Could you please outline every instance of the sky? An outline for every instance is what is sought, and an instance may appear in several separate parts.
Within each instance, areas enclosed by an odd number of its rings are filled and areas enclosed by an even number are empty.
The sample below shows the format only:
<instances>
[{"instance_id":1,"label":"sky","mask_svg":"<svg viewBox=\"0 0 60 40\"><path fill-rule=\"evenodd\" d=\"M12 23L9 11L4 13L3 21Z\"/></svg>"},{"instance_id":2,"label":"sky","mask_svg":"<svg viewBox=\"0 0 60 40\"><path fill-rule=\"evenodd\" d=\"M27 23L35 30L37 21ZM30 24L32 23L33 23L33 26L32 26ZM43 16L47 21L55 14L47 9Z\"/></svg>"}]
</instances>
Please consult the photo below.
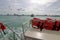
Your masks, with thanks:
<instances>
[{"instance_id":1,"label":"sky","mask_svg":"<svg viewBox=\"0 0 60 40\"><path fill-rule=\"evenodd\" d=\"M60 15L60 0L0 0L0 14L15 14L13 13L20 14L32 14L45 15Z\"/></svg>"}]
</instances>

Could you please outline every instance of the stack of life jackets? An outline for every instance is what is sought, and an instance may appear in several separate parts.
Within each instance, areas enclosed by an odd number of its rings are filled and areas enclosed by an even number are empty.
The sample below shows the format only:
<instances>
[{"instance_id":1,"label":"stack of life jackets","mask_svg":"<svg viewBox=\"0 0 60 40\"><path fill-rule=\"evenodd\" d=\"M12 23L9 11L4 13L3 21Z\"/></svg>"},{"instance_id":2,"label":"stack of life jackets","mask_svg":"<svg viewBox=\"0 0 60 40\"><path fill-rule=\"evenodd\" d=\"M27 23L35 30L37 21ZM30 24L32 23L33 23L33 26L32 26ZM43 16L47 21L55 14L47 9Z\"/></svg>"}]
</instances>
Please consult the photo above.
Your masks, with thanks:
<instances>
[{"instance_id":1,"label":"stack of life jackets","mask_svg":"<svg viewBox=\"0 0 60 40\"><path fill-rule=\"evenodd\" d=\"M42 27L44 27L42 28L48 30L52 30L59 31L60 29L60 20L52 21L52 19L48 18L46 20L42 20L38 18L33 18L31 21L31 23L33 28L40 29ZM42 25L42 24L43 24L44 25ZM39 26L39 27L38 28L38 26Z\"/></svg>"}]
</instances>

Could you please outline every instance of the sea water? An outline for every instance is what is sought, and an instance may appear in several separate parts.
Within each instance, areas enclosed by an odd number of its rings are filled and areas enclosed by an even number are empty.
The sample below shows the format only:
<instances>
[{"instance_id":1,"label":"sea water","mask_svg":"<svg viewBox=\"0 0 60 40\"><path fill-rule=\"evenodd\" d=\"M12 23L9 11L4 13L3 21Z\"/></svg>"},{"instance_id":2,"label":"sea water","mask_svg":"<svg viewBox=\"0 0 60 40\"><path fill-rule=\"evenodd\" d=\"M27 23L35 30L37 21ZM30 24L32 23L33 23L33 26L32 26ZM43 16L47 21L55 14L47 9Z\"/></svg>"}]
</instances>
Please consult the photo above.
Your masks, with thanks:
<instances>
[{"instance_id":1,"label":"sea water","mask_svg":"<svg viewBox=\"0 0 60 40\"><path fill-rule=\"evenodd\" d=\"M0 22L1 22L7 27L9 27L15 30L15 32L20 33L21 33L22 27L22 23L23 23L29 19L30 19L30 16L0 16ZM9 34L8 36L10 35L11 32L11 31L7 29L6 31L5 29L6 34ZM2 37L0 33L0 39ZM12 34L11 33L11 35L12 35Z\"/></svg>"}]
</instances>

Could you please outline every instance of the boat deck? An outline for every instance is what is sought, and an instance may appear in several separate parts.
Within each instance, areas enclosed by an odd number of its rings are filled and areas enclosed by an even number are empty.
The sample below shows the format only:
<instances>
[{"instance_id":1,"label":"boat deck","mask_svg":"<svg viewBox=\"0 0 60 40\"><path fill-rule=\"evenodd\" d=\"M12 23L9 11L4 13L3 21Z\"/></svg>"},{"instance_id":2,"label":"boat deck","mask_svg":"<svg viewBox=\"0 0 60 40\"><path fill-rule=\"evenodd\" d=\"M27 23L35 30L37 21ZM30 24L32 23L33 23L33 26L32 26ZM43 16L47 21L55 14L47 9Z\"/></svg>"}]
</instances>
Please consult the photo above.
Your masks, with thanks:
<instances>
[{"instance_id":1,"label":"boat deck","mask_svg":"<svg viewBox=\"0 0 60 40\"><path fill-rule=\"evenodd\" d=\"M42 32L37 29L31 29L25 32L25 40L60 40L60 31L55 31L47 30L43 30Z\"/></svg>"}]
</instances>

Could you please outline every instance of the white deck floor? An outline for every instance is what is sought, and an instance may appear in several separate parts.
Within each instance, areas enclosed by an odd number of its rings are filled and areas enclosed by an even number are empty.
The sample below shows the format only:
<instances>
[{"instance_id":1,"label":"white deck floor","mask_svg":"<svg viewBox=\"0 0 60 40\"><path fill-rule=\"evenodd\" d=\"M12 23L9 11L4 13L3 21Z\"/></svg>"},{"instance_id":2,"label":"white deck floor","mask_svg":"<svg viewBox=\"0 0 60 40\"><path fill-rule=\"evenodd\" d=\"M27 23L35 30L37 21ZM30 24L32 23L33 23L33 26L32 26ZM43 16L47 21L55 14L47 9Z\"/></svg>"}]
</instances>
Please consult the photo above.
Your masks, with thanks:
<instances>
[{"instance_id":1,"label":"white deck floor","mask_svg":"<svg viewBox=\"0 0 60 40\"><path fill-rule=\"evenodd\" d=\"M43 30L41 33L40 31L35 29L32 29L25 32L25 37L30 38L34 40L36 39L37 40L42 40L40 39L45 40L60 40L60 31L55 31L47 30ZM29 40L29 39L28 38L28 40Z\"/></svg>"}]
</instances>

